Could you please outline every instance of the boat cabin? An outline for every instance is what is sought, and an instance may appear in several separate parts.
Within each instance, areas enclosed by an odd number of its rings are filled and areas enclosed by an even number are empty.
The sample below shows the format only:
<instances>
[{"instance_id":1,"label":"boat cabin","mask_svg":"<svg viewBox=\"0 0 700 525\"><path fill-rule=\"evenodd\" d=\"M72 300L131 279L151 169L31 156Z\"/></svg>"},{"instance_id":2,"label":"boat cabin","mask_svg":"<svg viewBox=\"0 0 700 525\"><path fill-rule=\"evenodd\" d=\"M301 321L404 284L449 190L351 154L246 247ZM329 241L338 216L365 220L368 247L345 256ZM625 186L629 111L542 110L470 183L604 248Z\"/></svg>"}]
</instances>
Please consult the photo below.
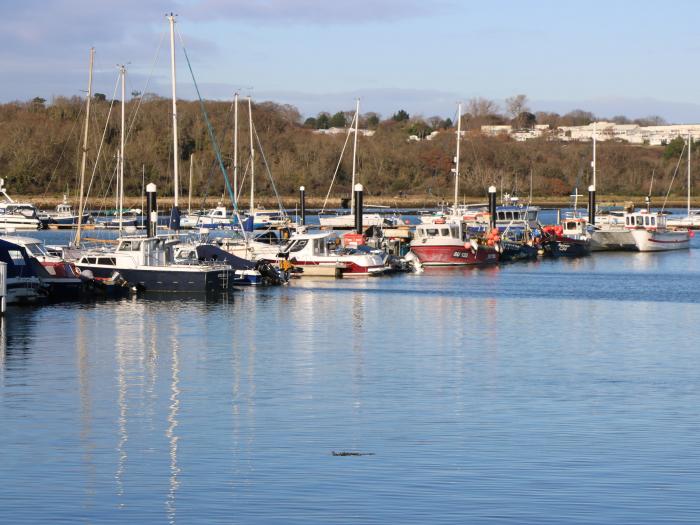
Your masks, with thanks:
<instances>
[{"instance_id":1,"label":"boat cabin","mask_svg":"<svg viewBox=\"0 0 700 525\"><path fill-rule=\"evenodd\" d=\"M416 226L415 239L441 238L439 237L446 238L464 240L464 232L460 224L456 223L446 223L442 224L435 223L431 224L421 224Z\"/></svg>"},{"instance_id":2,"label":"boat cabin","mask_svg":"<svg viewBox=\"0 0 700 525\"><path fill-rule=\"evenodd\" d=\"M293 257L300 255L325 256L329 255L341 246L340 239L337 234L330 232L323 232L325 233L307 234L299 235L292 238L286 245L282 247L281 252Z\"/></svg>"},{"instance_id":3,"label":"boat cabin","mask_svg":"<svg viewBox=\"0 0 700 525\"><path fill-rule=\"evenodd\" d=\"M537 226L539 208L512 206L506 207L498 207L496 211L496 218L498 226L517 225L522 225L526 224L533 228Z\"/></svg>"},{"instance_id":4,"label":"boat cabin","mask_svg":"<svg viewBox=\"0 0 700 525\"><path fill-rule=\"evenodd\" d=\"M86 254L79 259L78 264L118 266L122 267L155 266L161 266L173 263L174 259L173 248L174 241L170 241L165 238L126 237L119 240L116 252L98 252Z\"/></svg>"},{"instance_id":5,"label":"boat cabin","mask_svg":"<svg viewBox=\"0 0 700 525\"><path fill-rule=\"evenodd\" d=\"M588 222L585 218L579 217L570 217L564 219L561 224L562 226L562 236L565 237L578 239L583 238L588 236Z\"/></svg>"},{"instance_id":6,"label":"boat cabin","mask_svg":"<svg viewBox=\"0 0 700 525\"><path fill-rule=\"evenodd\" d=\"M625 227L629 229L666 229L666 216L656 212L649 212L645 210L631 213L625 213Z\"/></svg>"}]
</instances>

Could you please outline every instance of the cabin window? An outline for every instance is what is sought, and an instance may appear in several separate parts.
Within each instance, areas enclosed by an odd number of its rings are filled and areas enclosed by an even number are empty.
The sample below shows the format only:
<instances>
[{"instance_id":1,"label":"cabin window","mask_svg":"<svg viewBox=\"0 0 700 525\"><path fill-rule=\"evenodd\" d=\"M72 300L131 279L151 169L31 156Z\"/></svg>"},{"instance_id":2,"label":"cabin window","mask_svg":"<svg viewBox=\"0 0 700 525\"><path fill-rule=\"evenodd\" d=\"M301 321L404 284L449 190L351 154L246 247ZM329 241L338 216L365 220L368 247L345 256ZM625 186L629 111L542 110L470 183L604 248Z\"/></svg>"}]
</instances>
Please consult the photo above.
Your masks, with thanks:
<instances>
[{"instance_id":1,"label":"cabin window","mask_svg":"<svg viewBox=\"0 0 700 525\"><path fill-rule=\"evenodd\" d=\"M576 223L574 222L570 222L566 223L566 229L569 230L575 230L576 228Z\"/></svg>"},{"instance_id":2,"label":"cabin window","mask_svg":"<svg viewBox=\"0 0 700 525\"><path fill-rule=\"evenodd\" d=\"M656 222L656 218L655 217L651 217L650 220L651 225L654 226L655 226Z\"/></svg>"},{"instance_id":3,"label":"cabin window","mask_svg":"<svg viewBox=\"0 0 700 525\"><path fill-rule=\"evenodd\" d=\"M85 257L84 259L83 257L83 262L87 264L96 264L96 260L98 260L94 257Z\"/></svg>"},{"instance_id":4,"label":"cabin window","mask_svg":"<svg viewBox=\"0 0 700 525\"><path fill-rule=\"evenodd\" d=\"M307 245L308 241L307 239L301 239L296 241L290 246L289 251L290 252L297 252L301 250Z\"/></svg>"},{"instance_id":5,"label":"cabin window","mask_svg":"<svg viewBox=\"0 0 700 525\"><path fill-rule=\"evenodd\" d=\"M645 225L648 226L650 225L650 219L647 215L644 219L645 219Z\"/></svg>"},{"instance_id":6,"label":"cabin window","mask_svg":"<svg viewBox=\"0 0 700 525\"><path fill-rule=\"evenodd\" d=\"M450 234L449 228L442 228L440 231L442 236L449 236Z\"/></svg>"},{"instance_id":7,"label":"cabin window","mask_svg":"<svg viewBox=\"0 0 700 525\"><path fill-rule=\"evenodd\" d=\"M126 240L128 241L122 241L122 242L119 247L119 251L137 251L140 249L141 241L133 240L134 241L130 241Z\"/></svg>"},{"instance_id":8,"label":"cabin window","mask_svg":"<svg viewBox=\"0 0 700 525\"><path fill-rule=\"evenodd\" d=\"M528 220L533 221L537 219L537 211L531 210L533 211L528 211Z\"/></svg>"},{"instance_id":9,"label":"cabin window","mask_svg":"<svg viewBox=\"0 0 700 525\"><path fill-rule=\"evenodd\" d=\"M116 261L115 258L109 257L101 257L100 259L99 257L97 264L108 265L112 265L112 266L116 265Z\"/></svg>"},{"instance_id":10,"label":"cabin window","mask_svg":"<svg viewBox=\"0 0 700 525\"><path fill-rule=\"evenodd\" d=\"M451 229L451 233L452 237L456 238L459 236L459 232L457 227L455 226L453 226L449 229Z\"/></svg>"},{"instance_id":11,"label":"cabin window","mask_svg":"<svg viewBox=\"0 0 700 525\"><path fill-rule=\"evenodd\" d=\"M426 229L426 234L429 236L437 236L438 234L438 229L434 229L430 228L432 229Z\"/></svg>"},{"instance_id":12,"label":"cabin window","mask_svg":"<svg viewBox=\"0 0 700 525\"><path fill-rule=\"evenodd\" d=\"M8 250L8 254L12 261L15 266L23 266L25 265L25 261L21 251L17 250Z\"/></svg>"},{"instance_id":13,"label":"cabin window","mask_svg":"<svg viewBox=\"0 0 700 525\"><path fill-rule=\"evenodd\" d=\"M636 225L639 226L643 226L643 217L641 216L637 216L636 219Z\"/></svg>"},{"instance_id":14,"label":"cabin window","mask_svg":"<svg viewBox=\"0 0 700 525\"><path fill-rule=\"evenodd\" d=\"M46 252L40 244L28 244L24 247L30 255L37 256L44 256L48 254Z\"/></svg>"},{"instance_id":15,"label":"cabin window","mask_svg":"<svg viewBox=\"0 0 700 525\"><path fill-rule=\"evenodd\" d=\"M505 214L502 212L498 212L497 214L498 220L505 220Z\"/></svg>"}]
</instances>

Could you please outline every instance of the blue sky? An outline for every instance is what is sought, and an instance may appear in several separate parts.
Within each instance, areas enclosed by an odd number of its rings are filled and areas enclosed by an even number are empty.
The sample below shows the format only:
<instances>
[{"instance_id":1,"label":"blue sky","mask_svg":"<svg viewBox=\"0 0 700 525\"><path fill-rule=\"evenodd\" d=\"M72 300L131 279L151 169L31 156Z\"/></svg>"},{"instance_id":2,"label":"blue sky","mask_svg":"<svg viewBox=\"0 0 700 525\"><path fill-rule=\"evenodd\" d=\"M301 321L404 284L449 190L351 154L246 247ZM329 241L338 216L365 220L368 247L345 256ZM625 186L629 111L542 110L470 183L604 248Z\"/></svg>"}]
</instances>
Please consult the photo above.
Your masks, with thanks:
<instances>
[{"instance_id":1,"label":"blue sky","mask_svg":"<svg viewBox=\"0 0 700 525\"><path fill-rule=\"evenodd\" d=\"M6 35L0 53L0 101L78 94L85 89L88 48L96 47L96 90L112 95L117 63L129 63L130 90L143 90L165 26L164 12L178 12L178 27L188 48L204 97L227 100L236 89L256 99L295 104L304 114L353 108L353 98L361 96L363 110L390 114L403 107L413 114L452 115L456 101L480 96L500 101L519 92L528 95L532 109L564 112L576 108L590 110L602 117L623 114L633 117L660 114L672 122L700 121L699 70L695 63L700 55L700 36L696 29L700 3L680 0L668 6L656 1L592 1L586 2L493 0L486 2L431 0L123 0L119 2L64 0L5 0L0 6L0 34ZM162 48L148 90L168 94L167 40ZM179 54L179 95L190 99L194 94L184 62Z\"/></svg>"}]
</instances>

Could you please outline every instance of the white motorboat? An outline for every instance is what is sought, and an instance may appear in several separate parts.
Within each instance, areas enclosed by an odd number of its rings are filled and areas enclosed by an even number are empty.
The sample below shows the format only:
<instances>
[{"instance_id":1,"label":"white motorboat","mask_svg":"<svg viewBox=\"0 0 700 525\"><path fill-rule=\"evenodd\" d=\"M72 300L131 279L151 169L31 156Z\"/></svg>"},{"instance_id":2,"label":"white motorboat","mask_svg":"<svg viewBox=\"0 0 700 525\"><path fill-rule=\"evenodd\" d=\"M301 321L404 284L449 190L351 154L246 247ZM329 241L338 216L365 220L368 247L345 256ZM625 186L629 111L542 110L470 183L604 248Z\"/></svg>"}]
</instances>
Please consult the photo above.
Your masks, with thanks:
<instances>
[{"instance_id":1,"label":"white motorboat","mask_svg":"<svg viewBox=\"0 0 700 525\"><path fill-rule=\"evenodd\" d=\"M329 215L319 216L319 222L322 227L336 229L352 229L355 225L355 216L353 212L349 214ZM377 213L363 213L362 218L363 228L368 228L372 226L381 227L387 226L392 227L396 225L396 221L384 217Z\"/></svg>"},{"instance_id":2,"label":"white motorboat","mask_svg":"<svg viewBox=\"0 0 700 525\"><path fill-rule=\"evenodd\" d=\"M63 225L77 225L79 216L73 209L71 204L68 202L66 194L63 197L63 202L57 205L54 212L47 213L48 217L48 222L52 224ZM89 220L89 213L84 213L82 221L84 225Z\"/></svg>"},{"instance_id":3,"label":"white motorboat","mask_svg":"<svg viewBox=\"0 0 700 525\"><path fill-rule=\"evenodd\" d=\"M669 216L667 219L667 226L674 228L700 229L700 210L696 209L692 209L688 211L687 215L674 217L675 216Z\"/></svg>"},{"instance_id":4,"label":"white motorboat","mask_svg":"<svg viewBox=\"0 0 700 525\"><path fill-rule=\"evenodd\" d=\"M297 234L292 236L288 243L281 249L279 255L270 259L270 262L280 262L285 260L304 269L309 268L311 273L323 268L338 268L343 276L366 276L381 275L387 271L386 260L386 255L358 249L342 248L338 235L332 232Z\"/></svg>"},{"instance_id":5,"label":"white motorboat","mask_svg":"<svg viewBox=\"0 0 700 525\"><path fill-rule=\"evenodd\" d=\"M227 210L224 206L220 205L204 213L189 213L182 216L180 220L180 225L182 228L217 227L225 225L230 225L232 222L232 218L228 215Z\"/></svg>"},{"instance_id":6,"label":"white motorboat","mask_svg":"<svg viewBox=\"0 0 700 525\"><path fill-rule=\"evenodd\" d=\"M4 196L5 201L0 203L0 229L31 230L36 230L42 228L42 223L38 216L37 210L31 203L19 203L14 201L7 193L4 186L4 179L0 178L0 193Z\"/></svg>"},{"instance_id":7,"label":"white motorboat","mask_svg":"<svg viewBox=\"0 0 700 525\"><path fill-rule=\"evenodd\" d=\"M634 239L638 251L644 252L655 251L664 251L684 249L688 249L690 242L690 232L687 230L674 230L667 228L666 220L666 216L657 212L651 212L644 210L625 214L625 226L631 233Z\"/></svg>"}]
</instances>

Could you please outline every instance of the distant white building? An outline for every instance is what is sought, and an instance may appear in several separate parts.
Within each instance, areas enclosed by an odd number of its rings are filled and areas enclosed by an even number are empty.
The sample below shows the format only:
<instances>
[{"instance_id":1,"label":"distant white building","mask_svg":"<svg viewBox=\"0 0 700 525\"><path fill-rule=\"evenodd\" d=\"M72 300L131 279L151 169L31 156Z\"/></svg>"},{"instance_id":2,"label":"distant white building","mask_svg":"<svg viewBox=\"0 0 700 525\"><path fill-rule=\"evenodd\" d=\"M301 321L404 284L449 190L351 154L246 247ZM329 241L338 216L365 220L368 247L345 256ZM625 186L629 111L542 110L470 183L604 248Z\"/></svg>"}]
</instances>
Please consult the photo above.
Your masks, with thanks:
<instances>
[{"instance_id":1,"label":"distant white building","mask_svg":"<svg viewBox=\"0 0 700 525\"><path fill-rule=\"evenodd\" d=\"M515 130L511 125L487 126L481 126L481 133L488 136L508 135L515 140L523 141L548 135L551 139L565 141L591 141L595 135L597 141L616 140L636 144L663 145L680 136L685 138L690 134L694 141L700 140L700 124L681 124L657 126L640 126L636 124L617 124L610 122L601 121L582 126L562 126L550 130L547 125L536 125L534 129L522 130Z\"/></svg>"},{"instance_id":2,"label":"distant white building","mask_svg":"<svg viewBox=\"0 0 700 525\"><path fill-rule=\"evenodd\" d=\"M326 129L319 129L313 130L314 133L319 134L329 135L346 134L349 128L333 127ZM373 136L375 134L375 130L362 129L358 129L358 134L369 137Z\"/></svg>"}]
</instances>

